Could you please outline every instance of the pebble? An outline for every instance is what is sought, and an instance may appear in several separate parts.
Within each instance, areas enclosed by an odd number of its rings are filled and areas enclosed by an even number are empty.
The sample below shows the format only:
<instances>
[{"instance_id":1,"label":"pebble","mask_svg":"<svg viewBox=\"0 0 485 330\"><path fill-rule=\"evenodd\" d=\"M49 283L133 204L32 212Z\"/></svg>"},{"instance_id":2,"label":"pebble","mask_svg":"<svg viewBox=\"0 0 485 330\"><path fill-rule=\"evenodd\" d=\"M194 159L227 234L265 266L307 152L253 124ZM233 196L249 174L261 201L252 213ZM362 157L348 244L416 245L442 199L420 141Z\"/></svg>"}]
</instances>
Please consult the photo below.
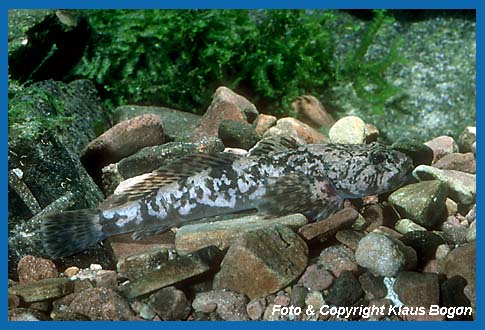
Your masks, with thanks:
<instances>
[{"instance_id":1,"label":"pebble","mask_svg":"<svg viewBox=\"0 0 485 330\"><path fill-rule=\"evenodd\" d=\"M65 277L71 277L77 274L80 270L79 268L75 266L71 266L71 267L66 268L63 273Z\"/></svg>"},{"instance_id":2,"label":"pebble","mask_svg":"<svg viewBox=\"0 0 485 330\"><path fill-rule=\"evenodd\" d=\"M326 297L326 301L331 304L338 306L349 306L357 302L359 298L363 295L363 291L360 284L358 280L352 272L348 271L343 271L340 275L336 280L329 293Z\"/></svg>"},{"instance_id":3,"label":"pebble","mask_svg":"<svg viewBox=\"0 0 485 330\"><path fill-rule=\"evenodd\" d=\"M470 126L465 128L465 129L461 134L458 139L458 143L460 151L460 152L464 153L469 152L473 152L475 155L475 150L474 152L475 147L474 146L476 142L476 127L475 127Z\"/></svg>"},{"instance_id":4,"label":"pebble","mask_svg":"<svg viewBox=\"0 0 485 330\"><path fill-rule=\"evenodd\" d=\"M358 279L360 283L361 287L365 294L365 298L369 300L379 299L384 298L387 294L387 290L383 280L383 276L376 276L369 272L366 272L360 275Z\"/></svg>"},{"instance_id":5,"label":"pebble","mask_svg":"<svg viewBox=\"0 0 485 330\"><path fill-rule=\"evenodd\" d=\"M406 246L398 240L380 233L372 232L364 237L359 243L358 247L355 253L356 262L361 266L366 268L375 274L383 276L392 277L396 276L401 271L405 269L410 269L414 268L416 260L416 252L411 248Z\"/></svg>"},{"instance_id":6,"label":"pebble","mask_svg":"<svg viewBox=\"0 0 485 330\"><path fill-rule=\"evenodd\" d=\"M339 242L348 247L352 250L354 251L357 249L358 243L365 235L364 233L352 229L348 229L346 230L341 230L337 232L335 237Z\"/></svg>"},{"instance_id":7,"label":"pebble","mask_svg":"<svg viewBox=\"0 0 485 330\"><path fill-rule=\"evenodd\" d=\"M19 296L12 294L9 293L8 296L8 309L16 308L19 307L20 303L20 299Z\"/></svg>"},{"instance_id":8,"label":"pebble","mask_svg":"<svg viewBox=\"0 0 485 330\"><path fill-rule=\"evenodd\" d=\"M429 147L422 143L420 143L411 139L405 138L397 141L393 143L391 147L394 149L404 153L412 158L414 167L421 165L431 165L433 158L433 150Z\"/></svg>"},{"instance_id":9,"label":"pebble","mask_svg":"<svg viewBox=\"0 0 485 330\"><path fill-rule=\"evenodd\" d=\"M196 143L197 143L205 138L218 137L219 126L223 120L230 120L243 123L248 123L248 121L245 113L254 111L258 112L253 104L243 97L235 93L231 90L225 87L219 87L215 92L212 101L197 127L194 130L191 140Z\"/></svg>"},{"instance_id":10,"label":"pebble","mask_svg":"<svg viewBox=\"0 0 485 330\"><path fill-rule=\"evenodd\" d=\"M426 228L423 227L417 224L411 220L409 219L402 219L397 222L395 226L395 230L403 234L414 231L426 231Z\"/></svg>"},{"instance_id":11,"label":"pebble","mask_svg":"<svg viewBox=\"0 0 485 330\"><path fill-rule=\"evenodd\" d=\"M112 163L114 164L109 164L101 169L101 188L105 196L109 196L113 194L118 186L122 183L124 179L120 173L118 167L118 163Z\"/></svg>"},{"instance_id":12,"label":"pebble","mask_svg":"<svg viewBox=\"0 0 485 330\"><path fill-rule=\"evenodd\" d=\"M25 284L20 284L13 286L8 289L8 293L16 295L22 298L26 302L34 302L41 301L54 298L58 298L66 295L73 292L74 286L72 281L66 278L49 278L45 279L39 280L38 281Z\"/></svg>"},{"instance_id":13,"label":"pebble","mask_svg":"<svg viewBox=\"0 0 485 330\"><path fill-rule=\"evenodd\" d=\"M380 133L377 127L371 124L367 124L367 122L365 128L366 134L366 138L365 143L368 144L373 143L371 142L376 142L380 135Z\"/></svg>"},{"instance_id":14,"label":"pebble","mask_svg":"<svg viewBox=\"0 0 485 330\"><path fill-rule=\"evenodd\" d=\"M58 277L58 272L56 267L54 263L50 260L38 257L35 257L31 255L27 255L20 260L17 266L17 270L19 279L19 282L25 284L34 282L39 280Z\"/></svg>"},{"instance_id":15,"label":"pebble","mask_svg":"<svg viewBox=\"0 0 485 330\"><path fill-rule=\"evenodd\" d=\"M44 321L49 319L47 315L46 314L36 310L27 308L15 308L13 309L9 309L8 312L8 320L11 321Z\"/></svg>"},{"instance_id":16,"label":"pebble","mask_svg":"<svg viewBox=\"0 0 485 330\"><path fill-rule=\"evenodd\" d=\"M448 186L448 197L449 197L459 203L466 205L474 204L476 193L476 179L475 175L452 170L442 170L429 166L421 165L414 169L413 174L414 177L419 180L438 180L444 183Z\"/></svg>"},{"instance_id":17,"label":"pebble","mask_svg":"<svg viewBox=\"0 0 485 330\"><path fill-rule=\"evenodd\" d=\"M246 312L246 305L248 301L247 297L242 294L226 290L214 290L212 291L197 293L192 303L192 306L195 311L204 311L207 307L205 306L215 304L217 314L224 320L248 320L248 316Z\"/></svg>"},{"instance_id":18,"label":"pebble","mask_svg":"<svg viewBox=\"0 0 485 330\"><path fill-rule=\"evenodd\" d=\"M266 321L281 321L285 320L285 321L289 319L289 315L283 315L281 311L282 310L275 310L275 304L271 303L266 308L263 315L263 320Z\"/></svg>"},{"instance_id":19,"label":"pebble","mask_svg":"<svg viewBox=\"0 0 485 330\"><path fill-rule=\"evenodd\" d=\"M320 254L317 260L317 264L321 265L326 269L330 271L335 277L339 277L342 272L345 271L358 272L359 268L356 262L354 252L350 249L342 245L334 245L324 249Z\"/></svg>"},{"instance_id":20,"label":"pebble","mask_svg":"<svg viewBox=\"0 0 485 330\"><path fill-rule=\"evenodd\" d=\"M359 214L355 209L351 208L345 208L335 213L323 221L312 223L306 225L301 227L298 231L301 236L308 242L313 241L318 241L323 242L333 238L339 230L351 228L357 219Z\"/></svg>"},{"instance_id":21,"label":"pebble","mask_svg":"<svg viewBox=\"0 0 485 330\"><path fill-rule=\"evenodd\" d=\"M304 95L297 98L291 105L293 110L301 121L311 126L316 129L323 127L329 129L335 122L335 121L331 114L327 112L325 108L319 100L315 97L311 95Z\"/></svg>"},{"instance_id":22,"label":"pebble","mask_svg":"<svg viewBox=\"0 0 485 330\"><path fill-rule=\"evenodd\" d=\"M260 140L260 136L256 132L253 126L249 124L236 121L227 120L223 120L220 124L218 130L218 136L222 141L225 147L239 148L247 150L251 148Z\"/></svg>"},{"instance_id":23,"label":"pebble","mask_svg":"<svg viewBox=\"0 0 485 330\"><path fill-rule=\"evenodd\" d=\"M319 317L319 311L322 306L326 304L326 302L324 298L322 293L319 291L314 290L310 290L307 294L305 298L305 304L307 307L312 306L312 309L315 313L315 315L305 315L304 318L306 320L317 320Z\"/></svg>"},{"instance_id":24,"label":"pebble","mask_svg":"<svg viewBox=\"0 0 485 330\"><path fill-rule=\"evenodd\" d=\"M101 168L111 163L115 163L128 156L133 154L144 147L162 144L165 140L164 132L160 116L151 114L143 115L121 122L117 124L89 143L82 152L80 158L82 163L86 168L90 174L95 170L101 171Z\"/></svg>"},{"instance_id":25,"label":"pebble","mask_svg":"<svg viewBox=\"0 0 485 330\"><path fill-rule=\"evenodd\" d=\"M469 226L466 221L466 225L459 222L456 216L449 216L442 226L441 229L443 233L443 237L447 240L448 243L456 245L461 245L467 242L467 237L469 230Z\"/></svg>"},{"instance_id":26,"label":"pebble","mask_svg":"<svg viewBox=\"0 0 485 330\"><path fill-rule=\"evenodd\" d=\"M355 144L361 144L365 143L366 139L366 125L363 120L358 117L354 116L347 116L338 120L330 129L329 134L329 138L330 142L334 143Z\"/></svg>"},{"instance_id":27,"label":"pebble","mask_svg":"<svg viewBox=\"0 0 485 330\"><path fill-rule=\"evenodd\" d=\"M412 220L418 224L428 229L432 228L436 226L445 208L445 204L447 193L447 189L445 184L437 180L433 180L431 181L425 181L412 184L403 187L394 192L389 196L388 201L396 207L396 208L403 217Z\"/></svg>"},{"instance_id":28,"label":"pebble","mask_svg":"<svg viewBox=\"0 0 485 330\"><path fill-rule=\"evenodd\" d=\"M394 290L399 297L400 301L404 303L407 306L416 306L428 307L432 305L438 305L440 301L440 288L437 274L429 273L421 273L402 271L397 276L394 285Z\"/></svg>"},{"instance_id":29,"label":"pebble","mask_svg":"<svg viewBox=\"0 0 485 330\"><path fill-rule=\"evenodd\" d=\"M434 163L444 156L449 154L458 152L458 145L452 137L448 136L440 136L428 141L424 143L427 146L433 150L433 163Z\"/></svg>"},{"instance_id":30,"label":"pebble","mask_svg":"<svg viewBox=\"0 0 485 330\"><path fill-rule=\"evenodd\" d=\"M468 212L465 217L466 220L471 224L471 223L476 221L476 204L473 205L473 206Z\"/></svg>"},{"instance_id":31,"label":"pebble","mask_svg":"<svg viewBox=\"0 0 485 330\"><path fill-rule=\"evenodd\" d=\"M469 242L476 240L476 221L473 221L470 225L470 226L466 235L466 241Z\"/></svg>"},{"instance_id":32,"label":"pebble","mask_svg":"<svg viewBox=\"0 0 485 330\"><path fill-rule=\"evenodd\" d=\"M304 241L289 228L281 225L277 225L273 227L250 232L239 238L230 246L222 262L220 271L214 277L213 289L228 289L245 294L251 299L264 296L282 289L295 280L302 274L308 263L308 249ZM259 276L253 276L256 269Z\"/></svg>"},{"instance_id":33,"label":"pebble","mask_svg":"<svg viewBox=\"0 0 485 330\"><path fill-rule=\"evenodd\" d=\"M268 219L262 219L262 217L256 214L234 219L189 225L184 226L178 229L175 236L175 243L177 251L182 254L191 252L207 246L213 245L222 250L226 249L237 239L247 233L254 231L272 227L277 224L283 225L295 230L305 225L308 221L305 216L298 214L294 214L276 218Z\"/></svg>"},{"instance_id":34,"label":"pebble","mask_svg":"<svg viewBox=\"0 0 485 330\"><path fill-rule=\"evenodd\" d=\"M262 318L266 308L266 300L263 298L259 298L251 300L248 304L247 303L246 310L247 314L250 320L259 320Z\"/></svg>"},{"instance_id":35,"label":"pebble","mask_svg":"<svg viewBox=\"0 0 485 330\"><path fill-rule=\"evenodd\" d=\"M444 156L435 163L434 162L433 167L440 169L449 170L454 170L471 174L476 174L476 161L475 157L473 153L469 152L470 153L452 153Z\"/></svg>"},{"instance_id":36,"label":"pebble","mask_svg":"<svg viewBox=\"0 0 485 330\"><path fill-rule=\"evenodd\" d=\"M191 310L191 303L187 299L183 291L179 290L172 286L163 288L152 294L150 296L148 300L148 305L155 313L159 315L161 319L166 321L175 320L185 320L188 316Z\"/></svg>"},{"instance_id":37,"label":"pebble","mask_svg":"<svg viewBox=\"0 0 485 330\"><path fill-rule=\"evenodd\" d=\"M157 315L149 306L149 305L143 302L138 301L134 300L136 301L131 302L130 306L133 311L137 314L143 319L148 320L153 320Z\"/></svg>"},{"instance_id":38,"label":"pebble","mask_svg":"<svg viewBox=\"0 0 485 330\"><path fill-rule=\"evenodd\" d=\"M450 246L447 244L442 244L438 246L436 250L435 257L438 260L444 260L445 258L451 250Z\"/></svg>"},{"instance_id":39,"label":"pebble","mask_svg":"<svg viewBox=\"0 0 485 330\"><path fill-rule=\"evenodd\" d=\"M309 144L321 143L325 143L328 141L326 137L316 130L308 125L302 122L297 119L290 117L286 117L278 120L275 126L270 128L263 136L263 138L274 136L278 136L281 134L278 132L282 132L296 138L298 142L299 141L303 141Z\"/></svg>"},{"instance_id":40,"label":"pebble","mask_svg":"<svg viewBox=\"0 0 485 330\"><path fill-rule=\"evenodd\" d=\"M265 132L269 130L272 127L276 125L277 119L276 117L270 115L260 114L259 114L256 119L252 124L256 133L260 136L263 136Z\"/></svg>"},{"instance_id":41,"label":"pebble","mask_svg":"<svg viewBox=\"0 0 485 330\"><path fill-rule=\"evenodd\" d=\"M309 289L301 284L297 284L292 287L292 290L290 294L290 304L296 307L299 307L303 309L303 308L305 304L305 300L306 296L309 291Z\"/></svg>"},{"instance_id":42,"label":"pebble","mask_svg":"<svg viewBox=\"0 0 485 330\"><path fill-rule=\"evenodd\" d=\"M135 315L129 304L117 293L114 290L106 288L92 288L78 293L69 305L71 311L87 316L91 320L132 320L136 319Z\"/></svg>"},{"instance_id":43,"label":"pebble","mask_svg":"<svg viewBox=\"0 0 485 330\"><path fill-rule=\"evenodd\" d=\"M320 291L328 289L333 283L334 279L333 275L320 264L310 264L306 269L304 273L301 277L298 282L304 286L309 289Z\"/></svg>"},{"instance_id":44,"label":"pebble","mask_svg":"<svg viewBox=\"0 0 485 330\"><path fill-rule=\"evenodd\" d=\"M445 202L447 213L448 216L454 216L458 211L458 204L450 198L447 198Z\"/></svg>"},{"instance_id":45,"label":"pebble","mask_svg":"<svg viewBox=\"0 0 485 330\"><path fill-rule=\"evenodd\" d=\"M411 247L415 251L417 256L418 266L422 266L431 260L435 258L437 247L445 243L442 237L432 232L426 231L413 231L405 234L405 235L399 239L407 246Z\"/></svg>"}]
</instances>

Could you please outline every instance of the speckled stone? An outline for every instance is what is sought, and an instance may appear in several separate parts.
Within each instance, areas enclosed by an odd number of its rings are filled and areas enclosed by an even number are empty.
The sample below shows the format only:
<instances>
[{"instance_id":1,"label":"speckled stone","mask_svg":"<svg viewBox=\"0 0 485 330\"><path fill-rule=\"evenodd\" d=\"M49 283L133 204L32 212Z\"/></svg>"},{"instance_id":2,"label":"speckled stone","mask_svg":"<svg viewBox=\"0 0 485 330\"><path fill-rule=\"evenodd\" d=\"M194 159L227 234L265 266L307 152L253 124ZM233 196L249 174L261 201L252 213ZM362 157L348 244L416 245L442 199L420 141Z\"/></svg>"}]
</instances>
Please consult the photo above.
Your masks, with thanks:
<instances>
[{"instance_id":1,"label":"speckled stone","mask_svg":"<svg viewBox=\"0 0 485 330\"><path fill-rule=\"evenodd\" d=\"M414 268L416 261L416 253L413 249L406 246L398 240L380 233L372 232L367 235L361 240L355 253L356 260L359 265L368 269L372 272L378 275L390 277L394 276L404 269L410 269Z\"/></svg>"},{"instance_id":2,"label":"speckled stone","mask_svg":"<svg viewBox=\"0 0 485 330\"><path fill-rule=\"evenodd\" d=\"M192 303L192 306L195 311L204 311L204 310L208 304L215 304L217 314L224 320L248 320L248 316L246 312L246 304L248 303L248 299L244 295L230 291L218 290L214 290L212 291L197 293Z\"/></svg>"},{"instance_id":3,"label":"speckled stone","mask_svg":"<svg viewBox=\"0 0 485 330\"><path fill-rule=\"evenodd\" d=\"M413 221L422 226L429 229L436 226L445 208L445 204L447 193L447 189L445 184L437 180L425 181L405 186L392 193L387 200L393 204L402 216Z\"/></svg>"},{"instance_id":4,"label":"speckled stone","mask_svg":"<svg viewBox=\"0 0 485 330\"><path fill-rule=\"evenodd\" d=\"M339 277L343 270L344 271L358 272L359 268L356 262L354 251L342 245L334 245L324 249L320 254L316 262L321 265L326 269L330 271L335 277Z\"/></svg>"},{"instance_id":5,"label":"speckled stone","mask_svg":"<svg viewBox=\"0 0 485 330\"><path fill-rule=\"evenodd\" d=\"M56 267L54 263L50 260L32 256L31 255L27 255L20 260L18 264L17 269L18 274L20 283L31 283L39 280L58 277L58 272Z\"/></svg>"},{"instance_id":6,"label":"speckled stone","mask_svg":"<svg viewBox=\"0 0 485 330\"><path fill-rule=\"evenodd\" d=\"M191 304L187 299L183 291L179 290L172 286L161 289L149 296L148 303L149 307L159 315L162 320L185 320L189 314L191 310Z\"/></svg>"},{"instance_id":7,"label":"speckled stone","mask_svg":"<svg viewBox=\"0 0 485 330\"><path fill-rule=\"evenodd\" d=\"M432 165L434 167L446 170L454 170L463 172L471 174L476 174L476 161L475 157L473 153L469 152L470 153L454 153L448 154L444 156Z\"/></svg>"},{"instance_id":8,"label":"speckled stone","mask_svg":"<svg viewBox=\"0 0 485 330\"><path fill-rule=\"evenodd\" d=\"M475 153L474 150L475 149L474 145L476 142L476 127L470 126L465 128L465 129L460 135L458 139L458 143L460 151L461 153L471 152Z\"/></svg>"}]
</instances>

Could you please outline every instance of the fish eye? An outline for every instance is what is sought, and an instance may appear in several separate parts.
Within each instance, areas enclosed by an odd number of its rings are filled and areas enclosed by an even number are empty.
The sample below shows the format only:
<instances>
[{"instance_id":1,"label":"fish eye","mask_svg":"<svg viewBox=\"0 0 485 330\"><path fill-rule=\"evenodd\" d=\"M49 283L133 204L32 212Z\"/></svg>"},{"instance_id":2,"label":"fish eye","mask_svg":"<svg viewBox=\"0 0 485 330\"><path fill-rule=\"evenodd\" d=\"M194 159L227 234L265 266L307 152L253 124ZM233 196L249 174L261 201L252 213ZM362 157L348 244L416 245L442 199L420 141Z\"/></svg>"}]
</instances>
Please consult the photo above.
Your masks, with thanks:
<instances>
[{"instance_id":1,"label":"fish eye","mask_svg":"<svg viewBox=\"0 0 485 330\"><path fill-rule=\"evenodd\" d=\"M385 161L386 160L386 156L383 153L379 152L375 152L370 155L370 160L375 164L379 164Z\"/></svg>"}]
</instances>

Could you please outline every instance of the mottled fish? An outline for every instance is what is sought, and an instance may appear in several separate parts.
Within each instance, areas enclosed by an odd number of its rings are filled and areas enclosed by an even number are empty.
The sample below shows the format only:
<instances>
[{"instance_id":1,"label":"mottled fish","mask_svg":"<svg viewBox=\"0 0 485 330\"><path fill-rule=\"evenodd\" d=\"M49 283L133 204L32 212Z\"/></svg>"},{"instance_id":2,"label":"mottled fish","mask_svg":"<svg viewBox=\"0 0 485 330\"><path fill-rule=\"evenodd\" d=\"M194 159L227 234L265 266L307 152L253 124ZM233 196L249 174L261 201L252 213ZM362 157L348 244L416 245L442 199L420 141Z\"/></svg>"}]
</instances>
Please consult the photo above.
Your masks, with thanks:
<instances>
[{"instance_id":1,"label":"mottled fish","mask_svg":"<svg viewBox=\"0 0 485 330\"><path fill-rule=\"evenodd\" d=\"M183 225L193 220L246 210L255 209L268 216L276 216L298 212L317 221L324 219L341 208L345 198L355 198L383 193L395 189L404 183L412 167L412 161L405 154L376 143L365 145L319 144L299 146L291 140L279 140L263 140L245 156L227 153L209 154L195 154L175 161L157 170L141 176L141 180L118 195L112 195L96 209L68 211L47 216L42 223L43 244L47 253L52 257L67 256L77 253L110 236L131 232L135 240Z\"/></svg>"}]
</instances>

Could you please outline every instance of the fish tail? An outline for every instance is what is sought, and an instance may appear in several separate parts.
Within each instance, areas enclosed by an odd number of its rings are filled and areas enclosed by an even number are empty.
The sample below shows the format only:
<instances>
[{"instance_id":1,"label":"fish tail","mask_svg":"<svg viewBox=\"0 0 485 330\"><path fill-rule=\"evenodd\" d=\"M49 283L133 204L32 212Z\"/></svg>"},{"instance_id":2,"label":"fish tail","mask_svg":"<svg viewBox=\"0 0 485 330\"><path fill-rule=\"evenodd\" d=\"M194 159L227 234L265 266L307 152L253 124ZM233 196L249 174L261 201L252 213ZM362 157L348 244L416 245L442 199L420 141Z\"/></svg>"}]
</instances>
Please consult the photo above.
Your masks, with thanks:
<instances>
[{"instance_id":1,"label":"fish tail","mask_svg":"<svg viewBox=\"0 0 485 330\"><path fill-rule=\"evenodd\" d=\"M43 246L47 254L52 257L58 257L69 256L82 251L102 240L108 236L103 231L100 222L102 218L101 210L97 209L83 209L85 210L68 211L48 215L44 217L41 227L41 234Z\"/></svg>"}]
</instances>

